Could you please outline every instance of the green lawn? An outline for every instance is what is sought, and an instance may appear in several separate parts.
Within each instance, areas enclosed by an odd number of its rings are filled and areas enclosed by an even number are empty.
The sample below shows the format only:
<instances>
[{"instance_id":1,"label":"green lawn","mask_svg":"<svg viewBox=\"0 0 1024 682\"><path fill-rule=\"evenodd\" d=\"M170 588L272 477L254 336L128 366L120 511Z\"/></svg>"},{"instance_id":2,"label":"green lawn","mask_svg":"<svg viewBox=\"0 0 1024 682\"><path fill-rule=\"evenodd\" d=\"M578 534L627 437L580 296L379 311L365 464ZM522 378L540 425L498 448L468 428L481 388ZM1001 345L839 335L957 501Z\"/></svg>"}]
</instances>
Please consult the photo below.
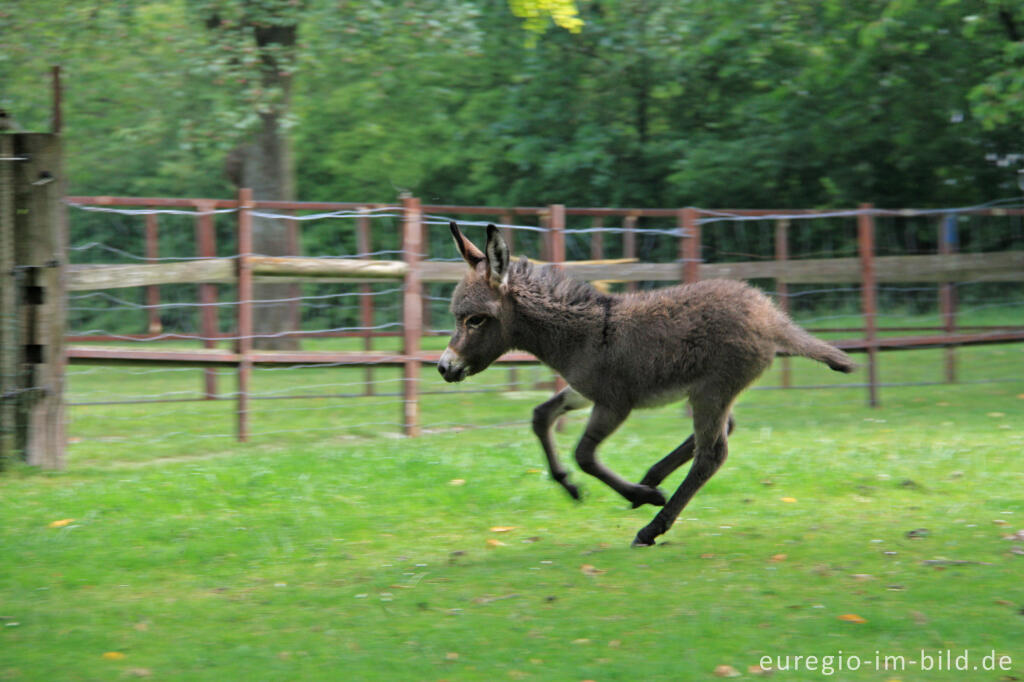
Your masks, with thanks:
<instances>
[{"instance_id":1,"label":"green lawn","mask_svg":"<svg viewBox=\"0 0 1024 682\"><path fill-rule=\"evenodd\" d=\"M960 349L961 385L884 387L881 409L866 408L864 388L748 391L739 402L729 461L656 547L633 551L627 545L654 509L631 510L613 492L577 473L587 497L577 505L549 479L527 423L532 406L546 396L528 383L546 375L521 368L516 392L426 395L421 408L428 433L416 441L396 437L399 407L396 396L254 401L252 443L234 442L232 401L71 407L69 470L55 475L19 467L0 476L0 680L597 680L692 680L734 670L749 680L764 655L798 670L776 672L772 680L1008 680L1024 678L1024 542L1004 539L1024 527L1024 345ZM602 449L607 464L634 479L689 432L678 405L636 414ZM197 391L199 371L144 373L138 369L77 367L70 378L73 401ZM363 369L257 370L253 390L270 395L361 392ZM943 350L882 354L881 377L890 384L941 380ZM792 364L797 384L863 383L863 372L844 377L800 359ZM459 388L492 388L508 382L508 369L493 369ZM567 460L583 417L572 417L559 439ZM398 390L397 372L379 369L377 391ZM969 671L936 672L937 661L963 662ZM427 367L424 390L446 390ZM778 385L778 364L758 386ZM230 372L220 379L222 392L235 390Z\"/></svg>"}]
</instances>

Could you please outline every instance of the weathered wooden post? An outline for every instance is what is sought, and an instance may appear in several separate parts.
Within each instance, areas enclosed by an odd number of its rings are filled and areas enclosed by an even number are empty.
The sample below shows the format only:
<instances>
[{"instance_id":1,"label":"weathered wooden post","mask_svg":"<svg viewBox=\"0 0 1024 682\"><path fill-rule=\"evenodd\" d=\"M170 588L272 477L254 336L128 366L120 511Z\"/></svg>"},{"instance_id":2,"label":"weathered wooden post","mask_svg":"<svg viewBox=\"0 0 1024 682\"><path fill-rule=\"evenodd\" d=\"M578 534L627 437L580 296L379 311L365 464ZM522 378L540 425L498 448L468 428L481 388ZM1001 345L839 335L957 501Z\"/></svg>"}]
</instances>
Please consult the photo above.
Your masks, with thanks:
<instances>
[{"instance_id":1,"label":"weathered wooden post","mask_svg":"<svg viewBox=\"0 0 1024 682\"><path fill-rule=\"evenodd\" d=\"M18 450L29 464L57 470L65 465L65 373L64 340L66 320L65 270L67 262L66 217L61 200L64 194L60 139L55 134L0 134L0 275L3 279L0 316L0 383L0 465Z\"/></svg>"},{"instance_id":2,"label":"weathered wooden post","mask_svg":"<svg viewBox=\"0 0 1024 682\"><path fill-rule=\"evenodd\" d=\"M858 216L858 245L861 273L861 301L865 327L865 342L868 360L868 398L870 407L878 407L877 376L877 288L874 258L875 244L875 222L871 203L860 204Z\"/></svg>"},{"instance_id":3,"label":"weathered wooden post","mask_svg":"<svg viewBox=\"0 0 1024 682\"><path fill-rule=\"evenodd\" d=\"M788 229L790 224L789 219L778 219L775 224L775 238L774 242L775 260L780 264L785 264L789 257ZM788 285L785 279L776 278L776 285L778 305L783 312L789 314L790 308ZM788 389L791 385L791 364L789 356L780 358L781 366L781 386Z\"/></svg>"},{"instance_id":4,"label":"weathered wooden post","mask_svg":"<svg viewBox=\"0 0 1024 682\"><path fill-rule=\"evenodd\" d=\"M20 385L18 374L20 363L18 344L18 316L16 311L17 295L15 275L14 198L14 164L21 159L15 156L13 136L0 133L0 274L3 284L0 288L0 472L15 455L16 399Z\"/></svg>"},{"instance_id":5,"label":"weathered wooden post","mask_svg":"<svg viewBox=\"0 0 1024 682\"><path fill-rule=\"evenodd\" d=\"M240 188L238 193L237 240L238 255L237 262L237 294L238 300L236 341L235 348L239 357L237 368L236 429L238 441L244 442L248 440L249 430L248 412L249 396L249 386L252 368L251 352L253 345L253 274L250 259L253 254L253 229L251 211L253 206L252 189Z\"/></svg>"},{"instance_id":6,"label":"weathered wooden post","mask_svg":"<svg viewBox=\"0 0 1024 682\"><path fill-rule=\"evenodd\" d=\"M403 434L412 438L420 435L418 393L421 364L419 357L422 328L422 300L423 290L420 269L422 245L421 211L419 198L406 196L403 200L403 258L408 267L404 280L403 307Z\"/></svg>"}]
</instances>

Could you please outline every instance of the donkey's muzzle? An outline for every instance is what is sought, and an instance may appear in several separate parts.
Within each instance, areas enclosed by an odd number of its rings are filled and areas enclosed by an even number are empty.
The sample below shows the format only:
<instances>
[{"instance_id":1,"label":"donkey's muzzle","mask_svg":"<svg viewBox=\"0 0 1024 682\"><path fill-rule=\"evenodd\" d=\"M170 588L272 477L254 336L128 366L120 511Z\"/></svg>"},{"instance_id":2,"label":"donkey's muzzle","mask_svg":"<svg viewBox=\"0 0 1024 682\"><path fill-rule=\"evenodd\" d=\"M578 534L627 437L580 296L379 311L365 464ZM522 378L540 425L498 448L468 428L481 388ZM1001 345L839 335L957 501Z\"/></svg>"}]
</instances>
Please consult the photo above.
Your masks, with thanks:
<instances>
[{"instance_id":1,"label":"donkey's muzzle","mask_svg":"<svg viewBox=\"0 0 1024 682\"><path fill-rule=\"evenodd\" d=\"M439 360L437 367L440 374L447 382L458 382L464 379L468 374L468 367L459 355L447 347Z\"/></svg>"}]
</instances>

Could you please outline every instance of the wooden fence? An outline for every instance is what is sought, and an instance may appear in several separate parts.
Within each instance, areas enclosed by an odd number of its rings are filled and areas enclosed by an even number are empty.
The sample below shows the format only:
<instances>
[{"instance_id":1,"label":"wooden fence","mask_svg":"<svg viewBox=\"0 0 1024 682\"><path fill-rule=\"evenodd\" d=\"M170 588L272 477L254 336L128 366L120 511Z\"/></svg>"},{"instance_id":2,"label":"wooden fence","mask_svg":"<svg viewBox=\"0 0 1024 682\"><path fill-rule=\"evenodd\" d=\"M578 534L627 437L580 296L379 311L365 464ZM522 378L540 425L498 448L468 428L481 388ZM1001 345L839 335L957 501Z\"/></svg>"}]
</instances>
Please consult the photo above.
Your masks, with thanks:
<instances>
[{"instance_id":1,"label":"wooden fence","mask_svg":"<svg viewBox=\"0 0 1024 682\"><path fill-rule=\"evenodd\" d=\"M69 203L86 206L195 209L199 260L184 262L150 262L134 265L78 265L67 268L66 287L69 292L146 286L148 303L159 301L159 284L236 284L238 293L234 346L230 351L214 347L186 350L78 345L85 339L70 337L64 356L69 363L134 363L235 368L238 376L236 437L243 442L248 438L249 379L254 365L335 364L402 367L403 376L402 425L407 436L420 434L419 399L421 367L437 362L439 353L422 350L420 343L424 333L424 283L459 281L465 271L462 262L425 261L425 213L485 217L507 225L522 217L543 225L543 257L586 280L692 282L702 278L775 279L782 306L787 306L787 285L803 283L858 283L864 324L856 337L833 342L849 352L866 352L868 399L871 405L878 405L877 352L888 350L1024 341L1024 327L957 329L952 282L1024 281L1024 251L956 254L954 242L939 220L938 253L925 255L875 256L875 218L882 216L915 216L923 212L875 209L867 204L845 215L856 218L858 257L789 259L789 219L772 216L819 216L819 211L729 210L728 214L774 221L775 260L725 263L702 263L702 220L723 213L695 208L669 209L568 208L562 205L506 208L478 206L424 205L415 196L402 199L402 260L330 259L261 256L252 254L252 212L354 211L384 208L377 204L257 201L246 188L233 200L81 196L66 197ZM362 332L368 339L363 351L266 351L252 349L253 286L256 281L372 283L383 280L403 281L401 349L397 352L371 350L373 332ZM939 288L943 326L910 336L882 335L876 321L878 284L899 282L933 283ZM566 216L586 216L595 227L613 219L623 224L622 259L606 262L601 230L590 233L591 261L566 262ZM636 262L637 220L644 218L671 219L677 229L677 259L669 264ZM231 258L216 257L211 210L235 209L237 220L237 254ZM147 257L157 259L157 215L146 215ZM215 315L201 315L202 338L214 341L219 337ZM370 252L369 220L357 219L359 252ZM969 213L987 215L1023 215L1024 209L978 209ZM514 352L501 357L500 363L535 363L529 354ZM217 295L204 286L200 291L200 302L210 311ZM149 328L151 337L160 331L160 321L152 307ZM947 381L956 380L952 350L947 355ZM372 320L372 300L365 298L362 320ZM783 385L789 385L788 359L783 359ZM294 243L298 242L296 221L289 221Z\"/></svg>"}]
</instances>

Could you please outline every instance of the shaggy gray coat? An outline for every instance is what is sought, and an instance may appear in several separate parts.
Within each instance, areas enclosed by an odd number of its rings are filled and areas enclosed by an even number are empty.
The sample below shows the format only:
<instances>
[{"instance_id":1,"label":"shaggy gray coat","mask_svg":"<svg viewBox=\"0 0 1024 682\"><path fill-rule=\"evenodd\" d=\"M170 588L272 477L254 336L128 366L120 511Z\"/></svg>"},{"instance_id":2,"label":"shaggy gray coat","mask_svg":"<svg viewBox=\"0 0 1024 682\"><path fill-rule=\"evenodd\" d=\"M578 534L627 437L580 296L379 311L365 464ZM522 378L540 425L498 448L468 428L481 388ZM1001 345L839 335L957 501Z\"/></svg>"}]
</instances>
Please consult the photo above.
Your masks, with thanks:
<instances>
[{"instance_id":1,"label":"shaggy gray coat","mask_svg":"<svg viewBox=\"0 0 1024 682\"><path fill-rule=\"evenodd\" d=\"M565 412L594 404L589 421L574 456L581 469L603 481L636 506L647 503L663 506L653 520L638 533L633 545L650 545L671 527L684 505L726 460L728 436L734 424L730 408L738 395L767 369L777 354L810 357L839 372L853 372L854 364L846 354L798 327L760 291L735 280L712 280L640 293L617 295L605 294L551 266L537 267L525 259L510 263L508 248L497 229L489 225L486 254L466 239L452 223L453 238L470 269L454 293L451 306L457 328L437 368L447 381L459 381L486 368L506 351L517 348L532 353L564 378L570 386L534 410L533 427L545 452L552 476L577 500L581 496L557 457L550 433L553 422ZM604 466L597 457L595 448L621 424L633 409L656 406L688 397L693 411L694 434L650 469L639 483L628 482ZM668 501L657 487L665 477L691 458L695 461L681 485Z\"/></svg>"}]
</instances>

